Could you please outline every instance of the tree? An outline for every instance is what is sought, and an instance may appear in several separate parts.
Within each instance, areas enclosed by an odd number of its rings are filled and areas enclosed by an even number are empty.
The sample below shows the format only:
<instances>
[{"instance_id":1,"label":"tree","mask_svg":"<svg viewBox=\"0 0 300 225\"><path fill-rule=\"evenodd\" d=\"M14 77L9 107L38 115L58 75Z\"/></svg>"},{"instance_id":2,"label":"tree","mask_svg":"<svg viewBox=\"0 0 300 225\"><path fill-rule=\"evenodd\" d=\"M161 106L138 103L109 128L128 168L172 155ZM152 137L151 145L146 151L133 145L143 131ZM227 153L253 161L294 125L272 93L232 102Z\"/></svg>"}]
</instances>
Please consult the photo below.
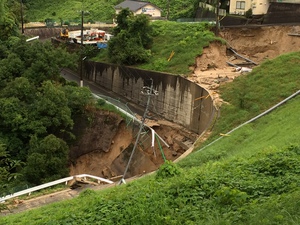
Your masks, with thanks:
<instances>
[{"instance_id":1,"label":"tree","mask_svg":"<svg viewBox=\"0 0 300 225\"><path fill-rule=\"evenodd\" d=\"M115 63L129 65L133 65L139 63L143 63L148 61L151 55L150 50L152 43L152 30L149 24L149 18L143 14L135 16L132 13L129 9L123 9L117 16L117 26L113 32L115 36L109 43L108 48L108 54L110 59Z\"/></svg>"},{"instance_id":2,"label":"tree","mask_svg":"<svg viewBox=\"0 0 300 225\"><path fill-rule=\"evenodd\" d=\"M45 81L42 85L38 90L37 96L34 103L31 106L32 112L29 116L35 121L39 121L38 125L44 127L44 131L50 133L60 134L60 132L66 129L71 129L73 125L73 121L71 117L71 111L68 105L68 101L66 97L64 92L59 89L60 84L57 86L50 81Z\"/></svg>"},{"instance_id":3,"label":"tree","mask_svg":"<svg viewBox=\"0 0 300 225\"><path fill-rule=\"evenodd\" d=\"M54 135L51 134L40 140L35 136L32 137L30 143L30 148L25 169L25 175L28 181L33 184L38 184L56 179L61 178L68 175L68 151L69 149L67 145L62 139L58 138Z\"/></svg>"},{"instance_id":4,"label":"tree","mask_svg":"<svg viewBox=\"0 0 300 225\"><path fill-rule=\"evenodd\" d=\"M0 197L10 193L9 192L10 187L9 183L15 180L21 176L21 172L20 174L19 172L21 168L24 164L19 160L14 160L10 158L10 156L7 151L4 144L0 142L0 194L1 192Z\"/></svg>"},{"instance_id":5,"label":"tree","mask_svg":"<svg viewBox=\"0 0 300 225\"><path fill-rule=\"evenodd\" d=\"M10 9L9 11L7 4L7 0L0 0L0 40L6 40L11 36L17 36L18 32L18 25L16 17Z\"/></svg>"},{"instance_id":6,"label":"tree","mask_svg":"<svg viewBox=\"0 0 300 225\"><path fill-rule=\"evenodd\" d=\"M6 37L0 37L0 189L1 193L15 192L10 188L31 182L33 184L39 184L45 181L67 176L68 172L68 147L65 140L69 140L75 136L71 133L73 125L73 117L77 114L83 114L87 104L91 104L91 92L86 88L80 88L77 86L72 86L60 76L60 68L75 68L77 58L75 54L69 54L64 48L54 48L50 42L26 42L24 37L11 36L7 35ZM0 11L4 12L4 8L0 7ZM2 19L4 15L0 13ZM1 3L5 2L0 0Z\"/></svg>"},{"instance_id":7,"label":"tree","mask_svg":"<svg viewBox=\"0 0 300 225\"><path fill-rule=\"evenodd\" d=\"M114 28L113 33L115 36L119 34L122 30L127 30L129 27L129 19L133 18L134 15L133 14L127 7L126 9L122 9L119 13L116 18L117 24L118 25Z\"/></svg>"},{"instance_id":8,"label":"tree","mask_svg":"<svg viewBox=\"0 0 300 225\"><path fill-rule=\"evenodd\" d=\"M85 87L79 88L77 86L65 85L66 86L61 86L60 89L64 92L68 103L67 104L71 110L72 115L81 114L83 114L86 106L92 103L92 98L93 100L91 93L89 89Z\"/></svg>"}]
</instances>

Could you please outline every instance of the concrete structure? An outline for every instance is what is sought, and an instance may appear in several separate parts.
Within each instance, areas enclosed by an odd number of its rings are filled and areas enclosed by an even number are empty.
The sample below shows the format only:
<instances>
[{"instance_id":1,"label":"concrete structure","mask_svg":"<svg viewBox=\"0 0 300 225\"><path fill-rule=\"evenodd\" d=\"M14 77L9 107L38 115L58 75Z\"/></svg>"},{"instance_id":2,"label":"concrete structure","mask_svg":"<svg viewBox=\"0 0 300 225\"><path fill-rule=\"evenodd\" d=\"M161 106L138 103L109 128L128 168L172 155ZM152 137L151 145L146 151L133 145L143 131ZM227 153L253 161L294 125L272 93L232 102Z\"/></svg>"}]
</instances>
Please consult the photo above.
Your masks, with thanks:
<instances>
[{"instance_id":1,"label":"concrete structure","mask_svg":"<svg viewBox=\"0 0 300 225\"><path fill-rule=\"evenodd\" d=\"M270 4L269 5L269 0L253 0L251 6L253 16L254 15L263 15L267 13L268 9Z\"/></svg>"},{"instance_id":2,"label":"concrete structure","mask_svg":"<svg viewBox=\"0 0 300 225\"><path fill-rule=\"evenodd\" d=\"M249 0L230 0L229 14L232 14L245 15L245 12L249 10L251 7L251 2L253 1ZM256 1L258 0L253 0Z\"/></svg>"},{"instance_id":3,"label":"concrete structure","mask_svg":"<svg viewBox=\"0 0 300 225\"><path fill-rule=\"evenodd\" d=\"M200 134L206 129L207 129L213 119L215 111L212 99L207 90L192 82L180 76L163 73L159 73L154 71L147 71L129 67L115 65L89 61L88 60L85 64L84 76L88 79L93 81L103 87L128 99L128 100L145 107L146 101L146 96L141 93L142 86L150 86L150 79L153 79L154 89L158 91L159 95L152 99L152 103L149 107L149 111L158 115L159 115L168 120L182 125L187 129L195 133Z\"/></svg>"},{"instance_id":4,"label":"concrete structure","mask_svg":"<svg viewBox=\"0 0 300 225\"><path fill-rule=\"evenodd\" d=\"M277 5L276 3L283 4L283 3L287 3L300 4L300 0L230 0L230 3L229 14L233 14L244 15L250 9L252 9L252 13L254 16L257 15L263 15L267 14L270 5L275 3ZM287 10L290 10L290 7L288 6Z\"/></svg>"},{"instance_id":5,"label":"concrete structure","mask_svg":"<svg viewBox=\"0 0 300 225\"><path fill-rule=\"evenodd\" d=\"M297 25L300 21L300 4L298 3L289 3L275 2L271 2L267 13L264 18L264 24L273 23L271 24L278 23L297 23Z\"/></svg>"},{"instance_id":6,"label":"concrete structure","mask_svg":"<svg viewBox=\"0 0 300 225\"><path fill-rule=\"evenodd\" d=\"M161 17L161 9L151 3L142 1L135 1L127 0L115 6L116 14L117 14L123 9L127 8L131 11L132 11L134 15L142 14L146 14L152 17Z\"/></svg>"}]
</instances>

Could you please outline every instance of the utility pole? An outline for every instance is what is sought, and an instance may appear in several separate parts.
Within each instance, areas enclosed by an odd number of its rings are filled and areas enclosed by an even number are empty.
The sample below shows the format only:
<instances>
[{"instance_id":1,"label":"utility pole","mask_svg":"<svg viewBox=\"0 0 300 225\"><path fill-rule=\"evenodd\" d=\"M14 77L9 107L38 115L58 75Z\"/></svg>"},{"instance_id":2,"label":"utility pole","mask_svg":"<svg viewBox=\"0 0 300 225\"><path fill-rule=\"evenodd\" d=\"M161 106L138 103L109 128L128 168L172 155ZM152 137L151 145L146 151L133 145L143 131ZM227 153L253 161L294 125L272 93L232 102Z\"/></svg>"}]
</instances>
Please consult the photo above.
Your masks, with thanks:
<instances>
[{"instance_id":1,"label":"utility pole","mask_svg":"<svg viewBox=\"0 0 300 225\"><path fill-rule=\"evenodd\" d=\"M80 87L83 87L83 59L84 61L83 56L83 47L84 49L83 44L83 16L84 12L82 8L81 15L81 38L80 53Z\"/></svg>"},{"instance_id":2,"label":"utility pole","mask_svg":"<svg viewBox=\"0 0 300 225\"><path fill-rule=\"evenodd\" d=\"M24 25L23 10L23 2L24 1L20 0L21 14L21 29L23 35L24 33Z\"/></svg>"},{"instance_id":3,"label":"utility pole","mask_svg":"<svg viewBox=\"0 0 300 225\"><path fill-rule=\"evenodd\" d=\"M167 0L167 20L169 20L170 8L170 0Z\"/></svg>"},{"instance_id":4,"label":"utility pole","mask_svg":"<svg viewBox=\"0 0 300 225\"><path fill-rule=\"evenodd\" d=\"M123 184L122 183L126 184L125 179L126 173L127 173L132 159L138 143L142 130L144 126L145 120L148 112L148 108L150 103L150 97L153 95L158 95L158 92L154 90L153 89L153 81L151 78L151 86L150 88L146 86L143 87L142 94L147 95L148 97L146 106L143 117L141 122L140 127L135 143L132 151L128 162L123 175L120 181L119 180L119 185Z\"/></svg>"},{"instance_id":5,"label":"utility pole","mask_svg":"<svg viewBox=\"0 0 300 225\"><path fill-rule=\"evenodd\" d=\"M216 36L220 35L219 34L220 27L219 20L219 14L220 0L217 0L216 16Z\"/></svg>"}]
</instances>

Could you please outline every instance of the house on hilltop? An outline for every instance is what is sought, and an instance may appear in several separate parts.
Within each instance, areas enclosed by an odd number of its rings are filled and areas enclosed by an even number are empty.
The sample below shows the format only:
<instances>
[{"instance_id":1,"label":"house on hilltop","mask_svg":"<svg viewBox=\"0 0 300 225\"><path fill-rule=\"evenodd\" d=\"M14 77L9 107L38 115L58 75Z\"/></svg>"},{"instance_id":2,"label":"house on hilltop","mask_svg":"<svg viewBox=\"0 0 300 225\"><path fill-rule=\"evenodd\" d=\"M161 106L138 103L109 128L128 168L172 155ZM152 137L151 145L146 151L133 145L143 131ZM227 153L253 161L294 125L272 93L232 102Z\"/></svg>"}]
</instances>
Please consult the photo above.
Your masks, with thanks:
<instances>
[{"instance_id":1,"label":"house on hilltop","mask_svg":"<svg viewBox=\"0 0 300 225\"><path fill-rule=\"evenodd\" d=\"M139 1L127 0L115 6L116 14L117 14L123 9L127 8L131 11L132 11L134 15L142 14L146 14L153 18L156 17L161 17L161 9L155 5L149 2Z\"/></svg>"},{"instance_id":2,"label":"house on hilltop","mask_svg":"<svg viewBox=\"0 0 300 225\"><path fill-rule=\"evenodd\" d=\"M234 14L245 15L247 11L251 9L254 16L255 15L261 15L266 14L269 6L270 0L230 0L230 5L229 12L230 14Z\"/></svg>"}]
</instances>

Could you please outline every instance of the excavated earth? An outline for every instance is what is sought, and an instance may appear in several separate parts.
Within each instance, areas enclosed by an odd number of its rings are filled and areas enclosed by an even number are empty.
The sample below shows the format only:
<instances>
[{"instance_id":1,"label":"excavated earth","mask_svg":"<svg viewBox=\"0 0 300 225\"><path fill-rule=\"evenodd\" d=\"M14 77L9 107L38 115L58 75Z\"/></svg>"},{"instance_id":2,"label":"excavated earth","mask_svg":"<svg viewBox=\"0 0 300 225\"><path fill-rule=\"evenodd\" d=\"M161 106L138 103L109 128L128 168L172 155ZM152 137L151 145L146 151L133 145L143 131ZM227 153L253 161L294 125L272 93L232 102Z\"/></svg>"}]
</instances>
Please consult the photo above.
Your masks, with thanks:
<instances>
[{"instance_id":1,"label":"excavated earth","mask_svg":"<svg viewBox=\"0 0 300 225\"><path fill-rule=\"evenodd\" d=\"M235 67L230 66L229 63L242 67L254 68L266 60L272 59L282 54L295 51L300 48L300 26L255 26L251 27L226 28L221 30L220 36L227 41L225 45L218 42L211 43L195 61L195 65L191 67L191 75L187 78L207 89L213 98L216 107L220 107L223 101L218 90L219 86L226 82L230 82L244 73L237 72ZM78 121L76 129L81 137L80 141L71 147L70 158L70 175L85 174L89 174L106 178L118 180L123 173L132 149L137 131L137 126L132 126L119 116L113 113L101 112L95 112L92 118L92 123L88 126L84 123ZM197 135L190 132L175 124L162 120L151 121L147 119L146 123L154 129L166 142L170 147L160 143L163 149L166 159L173 161L185 155L193 149L193 143L198 139ZM157 169L164 161L157 141L153 149L149 141L146 137L140 141L127 174L128 177L139 176ZM15 204L11 212L16 212L46 204L52 201L59 200L75 196L80 191L68 190L62 194L47 196L41 199L36 202L31 200L23 201L14 200ZM228 49L232 49L244 58L239 57Z\"/></svg>"}]
</instances>

